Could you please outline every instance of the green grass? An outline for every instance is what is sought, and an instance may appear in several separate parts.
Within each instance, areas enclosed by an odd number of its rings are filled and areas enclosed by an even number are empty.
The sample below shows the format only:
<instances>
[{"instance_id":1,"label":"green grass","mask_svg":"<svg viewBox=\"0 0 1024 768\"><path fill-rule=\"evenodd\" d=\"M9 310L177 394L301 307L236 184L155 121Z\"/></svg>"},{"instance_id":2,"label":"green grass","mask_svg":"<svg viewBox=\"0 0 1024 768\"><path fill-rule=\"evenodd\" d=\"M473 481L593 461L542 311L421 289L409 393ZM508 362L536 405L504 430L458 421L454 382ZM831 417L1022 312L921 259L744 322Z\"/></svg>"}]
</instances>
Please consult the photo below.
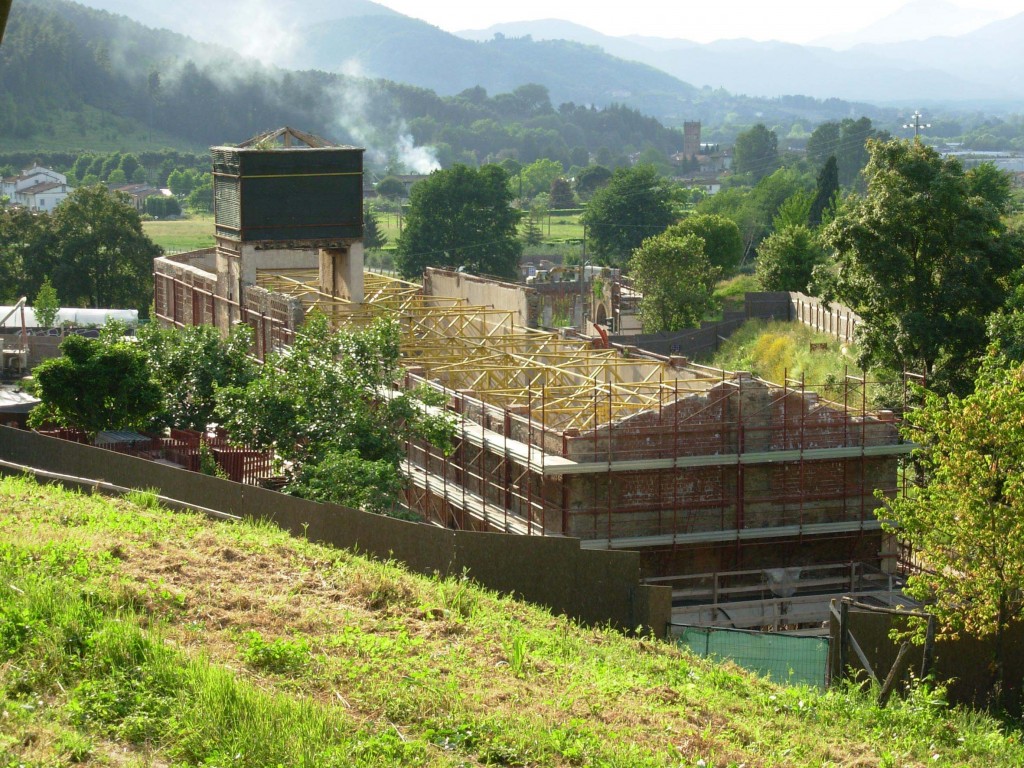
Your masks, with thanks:
<instances>
[{"instance_id":1,"label":"green grass","mask_svg":"<svg viewBox=\"0 0 1024 768\"><path fill-rule=\"evenodd\" d=\"M188 218L168 221L143 221L143 230L155 243L169 252L176 252L196 250L215 246L213 215L192 215Z\"/></svg>"},{"instance_id":2,"label":"green grass","mask_svg":"<svg viewBox=\"0 0 1024 768\"><path fill-rule=\"evenodd\" d=\"M861 377L862 373L856 365L856 348L827 335L821 334L802 324L777 321L752 320L747 322L720 347L717 353L707 361L710 365L728 370L745 370L770 381L781 384L786 377L792 380L803 379L806 385L834 387L842 382L844 375ZM824 349L811 346L825 344Z\"/></svg>"},{"instance_id":3,"label":"green grass","mask_svg":"<svg viewBox=\"0 0 1024 768\"><path fill-rule=\"evenodd\" d=\"M761 290L760 283L754 275L742 274L719 282L712 294L723 311L744 309L745 303L745 293L750 292L757 292Z\"/></svg>"},{"instance_id":4,"label":"green grass","mask_svg":"<svg viewBox=\"0 0 1024 768\"><path fill-rule=\"evenodd\" d=\"M527 765L536 766L999 766L1024 764L1020 732L985 716L947 707L939 692L922 687L880 711L867 693L779 687L728 666L699 660L659 640L631 639L606 629L585 629L549 613L476 588L466 574L452 579L413 576L393 563L376 562L293 538L268 525L223 523L161 509L142 496L143 505L66 492L21 478L0 479L0 738L0 765L239 766Z\"/></svg>"}]
</instances>

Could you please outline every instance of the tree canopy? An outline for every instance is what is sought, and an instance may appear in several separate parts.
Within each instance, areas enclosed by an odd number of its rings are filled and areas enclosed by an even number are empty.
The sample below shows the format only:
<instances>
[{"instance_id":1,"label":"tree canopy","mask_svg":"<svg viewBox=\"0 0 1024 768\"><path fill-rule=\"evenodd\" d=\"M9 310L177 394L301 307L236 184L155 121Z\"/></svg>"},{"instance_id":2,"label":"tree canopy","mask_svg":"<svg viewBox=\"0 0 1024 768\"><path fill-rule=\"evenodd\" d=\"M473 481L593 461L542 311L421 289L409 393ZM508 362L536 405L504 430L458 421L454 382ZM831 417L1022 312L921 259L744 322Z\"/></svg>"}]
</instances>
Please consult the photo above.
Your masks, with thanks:
<instances>
[{"instance_id":1,"label":"tree canopy","mask_svg":"<svg viewBox=\"0 0 1024 768\"><path fill-rule=\"evenodd\" d=\"M814 268L825 261L825 254L814 233L806 225L784 227L774 232L761 242L757 253L756 274L763 290L770 291L790 291L807 292L812 279Z\"/></svg>"},{"instance_id":2,"label":"tree canopy","mask_svg":"<svg viewBox=\"0 0 1024 768\"><path fill-rule=\"evenodd\" d=\"M993 691L999 696L1006 651L1002 639L1011 620L1018 618L1024 605L1024 434L1024 368L993 354L985 359L971 395L963 398L926 393L924 406L909 413L907 437L922 445L914 457L926 482L913 493L887 500L879 512L910 545L924 567L908 578L906 592L924 602L939 621L940 635L995 636Z\"/></svg>"},{"instance_id":3,"label":"tree canopy","mask_svg":"<svg viewBox=\"0 0 1024 768\"><path fill-rule=\"evenodd\" d=\"M672 204L672 186L651 166L639 165L634 167L617 169L607 184L595 192L581 219L587 227L587 242L596 258L602 262L615 265L625 264L632 252L646 239L664 231L676 219Z\"/></svg>"},{"instance_id":4,"label":"tree canopy","mask_svg":"<svg viewBox=\"0 0 1024 768\"><path fill-rule=\"evenodd\" d=\"M33 426L56 425L80 429L92 437L103 430L142 429L161 406L161 388L150 374L146 352L136 345L110 334L99 339L90 339L77 335L69 335L60 345L62 356L43 361L33 371L34 391L42 402L30 415L29 423Z\"/></svg>"},{"instance_id":5,"label":"tree canopy","mask_svg":"<svg viewBox=\"0 0 1024 768\"><path fill-rule=\"evenodd\" d=\"M970 387L974 363L984 348L986 318L1003 304L1008 291L1008 278L1021 264L1020 238L1006 231L995 207L974 193L958 161L942 159L935 151L920 142L869 141L871 157L866 169L867 194L850 198L824 233L825 244L837 254L831 269L821 274L825 298L837 299L858 312L866 322L861 335L862 366L877 365L926 373L930 383L944 390L964 391Z\"/></svg>"},{"instance_id":6,"label":"tree canopy","mask_svg":"<svg viewBox=\"0 0 1024 768\"><path fill-rule=\"evenodd\" d=\"M697 325L713 304L712 291L720 273L720 268L711 264L704 251L704 241L697 235L673 229L647 239L635 250L629 263L629 271L635 286L642 294L640 313L645 332L674 331Z\"/></svg>"},{"instance_id":7,"label":"tree canopy","mask_svg":"<svg viewBox=\"0 0 1024 768\"><path fill-rule=\"evenodd\" d=\"M399 333L396 324L381 321L362 331L342 332L332 330L325 316L313 313L297 331L295 342L287 354L272 355L259 370L259 375L244 386L228 386L218 390L218 418L234 440L256 447L271 448L288 464L289 491L308 498L370 508L375 511L390 511L397 500L396 489L402 487L398 469L405 437L420 437L443 449L452 443L452 425L443 412L431 412L423 404L439 404L430 391L394 392L394 382L399 376ZM372 487L363 486L358 478L372 482Z\"/></svg>"},{"instance_id":8,"label":"tree canopy","mask_svg":"<svg viewBox=\"0 0 1024 768\"><path fill-rule=\"evenodd\" d=\"M749 173L754 183L771 174L779 168L780 164L777 145L777 135L763 124L759 123L737 136L734 145L733 170L740 174Z\"/></svg>"},{"instance_id":9,"label":"tree canopy","mask_svg":"<svg viewBox=\"0 0 1024 768\"><path fill-rule=\"evenodd\" d=\"M704 253L711 266L718 268L720 275L727 276L735 272L743 255L744 248L739 229L735 222L722 215L697 213L687 217L668 228L666 232L674 236L694 234L704 242Z\"/></svg>"},{"instance_id":10,"label":"tree canopy","mask_svg":"<svg viewBox=\"0 0 1024 768\"><path fill-rule=\"evenodd\" d=\"M21 295L35 295L47 276L57 292L61 306L85 306L105 308L135 308L145 315L152 300L152 260L162 252L143 232L139 215L121 196L98 185L78 188L50 214L38 214L8 207L0 207L0 278L0 291Z\"/></svg>"},{"instance_id":11,"label":"tree canopy","mask_svg":"<svg viewBox=\"0 0 1024 768\"><path fill-rule=\"evenodd\" d=\"M398 241L397 251L398 269L405 278L418 277L427 266L462 267L473 273L512 279L517 277L521 246L517 236L519 214L511 207L512 197L507 175L498 165L486 165L478 169L457 165L448 170L436 171L413 187L403 232Z\"/></svg>"}]
</instances>

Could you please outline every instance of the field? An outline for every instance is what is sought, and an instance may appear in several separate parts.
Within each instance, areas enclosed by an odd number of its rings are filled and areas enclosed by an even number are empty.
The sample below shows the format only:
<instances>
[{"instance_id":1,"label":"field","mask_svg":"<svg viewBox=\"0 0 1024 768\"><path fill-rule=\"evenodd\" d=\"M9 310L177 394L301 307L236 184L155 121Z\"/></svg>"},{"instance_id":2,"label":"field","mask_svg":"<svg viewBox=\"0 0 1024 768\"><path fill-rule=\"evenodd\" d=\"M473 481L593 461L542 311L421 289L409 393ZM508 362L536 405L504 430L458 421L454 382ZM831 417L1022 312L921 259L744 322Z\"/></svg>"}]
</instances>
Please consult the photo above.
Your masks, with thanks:
<instances>
[{"instance_id":1,"label":"field","mask_svg":"<svg viewBox=\"0 0 1024 768\"><path fill-rule=\"evenodd\" d=\"M214 246L214 224L212 215L194 215L185 219L165 221L143 221L143 230L152 240L166 251L171 253L195 250Z\"/></svg>"},{"instance_id":2,"label":"field","mask_svg":"<svg viewBox=\"0 0 1024 768\"><path fill-rule=\"evenodd\" d=\"M868 693L780 687L727 666L699 660L659 640L628 638L608 629L590 629L473 586L470 574L448 579L413 576L398 566L319 546L262 524L213 522L201 516L166 512L144 491L116 500L72 493L18 477L0 480L0 765L11 766L318 766L703 766L1004 766L1024 764L1020 731L985 716L946 707L940 693L923 687L879 710Z\"/></svg>"},{"instance_id":3,"label":"field","mask_svg":"<svg viewBox=\"0 0 1024 768\"><path fill-rule=\"evenodd\" d=\"M584 232L579 213L561 215L545 215L539 222L543 239L547 242L563 242L567 240L577 240L582 239ZM387 247L393 247L400 236L400 218L398 212L388 212L381 210L376 212L381 230L388 238ZM520 232L525 231L525 226L521 223Z\"/></svg>"}]
</instances>

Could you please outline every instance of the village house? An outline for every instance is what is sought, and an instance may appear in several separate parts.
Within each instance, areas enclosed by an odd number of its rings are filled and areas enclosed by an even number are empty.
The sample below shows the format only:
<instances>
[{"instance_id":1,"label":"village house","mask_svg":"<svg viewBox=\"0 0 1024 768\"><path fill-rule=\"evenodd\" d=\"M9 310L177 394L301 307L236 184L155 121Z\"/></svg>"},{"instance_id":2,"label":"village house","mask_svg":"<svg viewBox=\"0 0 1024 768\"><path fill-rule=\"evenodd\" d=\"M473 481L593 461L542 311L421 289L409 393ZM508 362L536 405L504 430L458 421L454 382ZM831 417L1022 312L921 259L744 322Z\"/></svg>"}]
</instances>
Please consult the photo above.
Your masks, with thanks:
<instances>
[{"instance_id":1,"label":"village house","mask_svg":"<svg viewBox=\"0 0 1024 768\"><path fill-rule=\"evenodd\" d=\"M0 182L0 196L7 197L11 203L24 206L30 210L50 213L74 190L67 185L67 176L53 170L36 165L15 176L5 177Z\"/></svg>"}]
</instances>

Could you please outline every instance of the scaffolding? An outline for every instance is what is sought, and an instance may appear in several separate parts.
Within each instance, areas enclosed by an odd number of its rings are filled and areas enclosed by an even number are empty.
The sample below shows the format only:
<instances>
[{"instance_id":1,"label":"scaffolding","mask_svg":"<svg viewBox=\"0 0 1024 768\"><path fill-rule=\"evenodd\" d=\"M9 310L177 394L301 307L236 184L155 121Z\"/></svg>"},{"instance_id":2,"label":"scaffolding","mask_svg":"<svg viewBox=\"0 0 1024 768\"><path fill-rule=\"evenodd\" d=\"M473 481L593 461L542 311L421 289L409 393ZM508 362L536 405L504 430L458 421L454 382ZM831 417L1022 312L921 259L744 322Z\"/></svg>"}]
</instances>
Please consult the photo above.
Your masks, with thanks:
<instances>
[{"instance_id":1,"label":"scaffolding","mask_svg":"<svg viewBox=\"0 0 1024 768\"><path fill-rule=\"evenodd\" d=\"M469 305L460 299L425 295L419 285L372 273L365 275L365 302L357 306L320 292L313 269L259 274L258 285L301 301L306 309L323 311L341 327L358 327L383 316L398 322L407 387L428 386L444 390L457 427L456 449L446 456L430 444L411 443L406 450L407 504L433 523L454 528L582 538L584 547L638 549L651 553L650 573L677 573L727 570L750 566L785 549L807 564L861 560L885 565L892 557L873 511L878 505L874 491L896 494L898 461L914 447L900 440L893 413L871 413L867 379L849 376L825 389L787 378L781 385L624 348L595 349L588 341L517 327L508 311Z\"/></svg>"}]
</instances>

